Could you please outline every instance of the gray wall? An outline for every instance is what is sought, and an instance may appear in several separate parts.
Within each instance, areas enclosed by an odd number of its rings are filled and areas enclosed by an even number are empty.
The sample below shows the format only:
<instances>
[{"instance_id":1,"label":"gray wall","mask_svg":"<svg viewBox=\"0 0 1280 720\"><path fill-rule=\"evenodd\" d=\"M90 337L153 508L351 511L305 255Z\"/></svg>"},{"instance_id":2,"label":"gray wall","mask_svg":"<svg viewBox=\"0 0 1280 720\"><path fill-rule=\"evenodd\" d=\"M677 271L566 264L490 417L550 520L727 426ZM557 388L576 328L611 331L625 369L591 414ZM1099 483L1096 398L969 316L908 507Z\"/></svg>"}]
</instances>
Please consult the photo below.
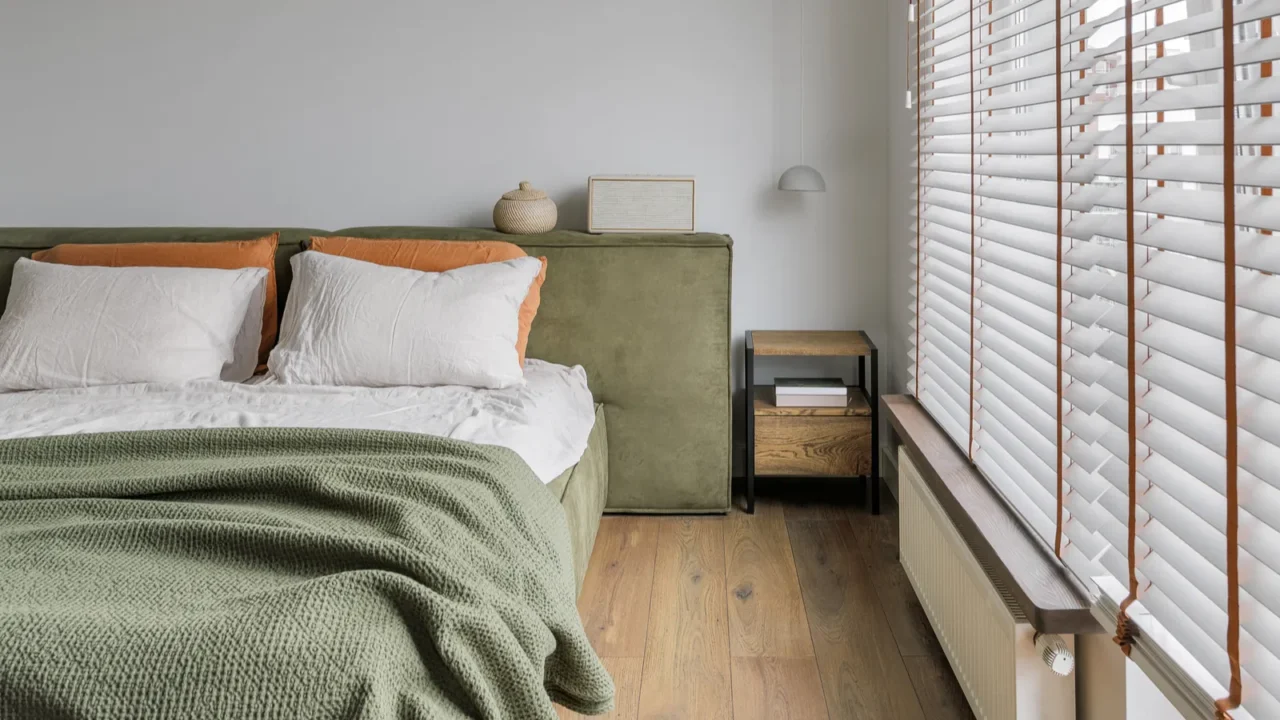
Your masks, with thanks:
<instances>
[{"instance_id":1,"label":"gray wall","mask_svg":"<svg viewBox=\"0 0 1280 720\"><path fill-rule=\"evenodd\" d=\"M585 226L585 179L592 173L678 173L698 176L700 228L736 237L734 329L859 327L886 341L887 187L885 36L887 5L879 0L808 0L802 37L796 0L475 0L466 3L437 0L117 0L9 0L0 11L0 225L299 225L333 228L362 224L487 225L497 196L527 178L561 203L563 227ZM780 170L799 161L801 50L809 70L804 106L807 160L825 173L831 191L825 195L782 194L772 189Z\"/></svg>"}]
</instances>

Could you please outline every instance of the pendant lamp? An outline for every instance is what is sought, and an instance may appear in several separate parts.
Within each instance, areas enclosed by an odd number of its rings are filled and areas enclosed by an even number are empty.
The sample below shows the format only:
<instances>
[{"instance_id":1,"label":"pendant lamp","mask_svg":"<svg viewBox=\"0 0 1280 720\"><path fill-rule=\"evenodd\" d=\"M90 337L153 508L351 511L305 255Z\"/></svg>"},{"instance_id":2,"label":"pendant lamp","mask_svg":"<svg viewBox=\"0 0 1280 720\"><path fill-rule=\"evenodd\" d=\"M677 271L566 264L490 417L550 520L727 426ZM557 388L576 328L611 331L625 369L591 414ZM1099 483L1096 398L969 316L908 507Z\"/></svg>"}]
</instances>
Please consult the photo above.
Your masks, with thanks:
<instances>
[{"instance_id":1,"label":"pendant lamp","mask_svg":"<svg viewBox=\"0 0 1280 720\"><path fill-rule=\"evenodd\" d=\"M801 96L799 109L800 121L800 163L785 170L778 181L778 189L784 191L815 192L826 192L825 180L819 171L804 163L805 147L804 137L805 101L805 41L804 0L801 0L800 7L801 40L800 57L801 63L800 84Z\"/></svg>"}]
</instances>

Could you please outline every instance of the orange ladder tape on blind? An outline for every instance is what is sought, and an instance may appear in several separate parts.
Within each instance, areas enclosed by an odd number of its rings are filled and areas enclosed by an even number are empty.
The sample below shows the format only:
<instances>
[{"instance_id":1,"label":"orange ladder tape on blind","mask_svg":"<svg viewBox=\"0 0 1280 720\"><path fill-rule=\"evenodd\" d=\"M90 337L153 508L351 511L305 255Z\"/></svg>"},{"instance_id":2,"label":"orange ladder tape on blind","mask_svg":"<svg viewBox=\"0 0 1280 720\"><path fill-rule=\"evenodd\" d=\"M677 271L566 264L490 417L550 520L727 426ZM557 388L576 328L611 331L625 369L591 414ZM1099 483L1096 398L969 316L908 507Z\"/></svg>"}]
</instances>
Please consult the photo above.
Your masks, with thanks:
<instances>
[{"instance_id":1,"label":"orange ladder tape on blind","mask_svg":"<svg viewBox=\"0 0 1280 720\"><path fill-rule=\"evenodd\" d=\"M1135 182L1134 154L1133 57L1133 0L1125 0L1125 122L1126 176L1125 180L1126 206L1127 311L1128 415L1128 537L1127 551L1128 561L1128 594L1119 607L1115 640L1127 656L1130 651L1133 637L1127 610L1137 598L1139 588L1136 569L1137 457L1136 307Z\"/></svg>"},{"instance_id":2,"label":"orange ladder tape on blind","mask_svg":"<svg viewBox=\"0 0 1280 720\"><path fill-rule=\"evenodd\" d=\"M915 307L916 311L915 346L915 394L918 401L921 395L922 371L920 360L921 341L920 337L923 320L921 313L921 296L923 291L921 286L922 260L922 228L923 220L921 216L923 188L922 183L922 110L923 100L922 71L923 65L920 9L917 7L915 21L916 37L916 56L917 78L915 99L917 127L917 168L916 243L917 247L916 264L916 292Z\"/></svg>"},{"instance_id":3,"label":"orange ladder tape on blind","mask_svg":"<svg viewBox=\"0 0 1280 720\"><path fill-rule=\"evenodd\" d=\"M969 67L968 81L970 85L969 95L970 115L970 156L971 244L970 263L971 279L970 302L970 342L969 387L968 458L972 461L975 454L974 434L976 333L975 309L976 283L976 120L974 100L974 35L975 31L974 18L974 6L969 6L969 51L968 55Z\"/></svg>"},{"instance_id":4,"label":"orange ladder tape on blind","mask_svg":"<svg viewBox=\"0 0 1280 720\"><path fill-rule=\"evenodd\" d=\"M1234 0L1223 0L1223 98L1224 286L1225 411L1227 428L1226 441L1226 499L1227 611L1228 615L1227 650L1231 674L1227 696L1216 703L1218 718L1230 718L1229 710L1239 707L1242 697L1240 653L1239 583L1238 562L1238 447L1236 367L1236 284L1235 241L1236 231L1235 144L1235 113Z\"/></svg>"},{"instance_id":5,"label":"orange ladder tape on blind","mask_svg":"<svg viewBox=\"0 0 1280 720\"><path fill-rule=\"evenodd\" d=\"M1063 178L1062 85L1061 38L1062 0L1057 0L1055 7L1055 29L1054 52L1055 56L1056 178L1055 190L1056 194L1056 414L1056 437L1057 451L1056 474L1056 520L1054 550L1057 557L1062 555L1064 501L1063 430L1062 402L1063 398L1063 370L1062 299L1063 277L1062 271L1063 257L1062 247L1063 237L1063 207L1062 186Z\"/></svg>"}]
</instances>

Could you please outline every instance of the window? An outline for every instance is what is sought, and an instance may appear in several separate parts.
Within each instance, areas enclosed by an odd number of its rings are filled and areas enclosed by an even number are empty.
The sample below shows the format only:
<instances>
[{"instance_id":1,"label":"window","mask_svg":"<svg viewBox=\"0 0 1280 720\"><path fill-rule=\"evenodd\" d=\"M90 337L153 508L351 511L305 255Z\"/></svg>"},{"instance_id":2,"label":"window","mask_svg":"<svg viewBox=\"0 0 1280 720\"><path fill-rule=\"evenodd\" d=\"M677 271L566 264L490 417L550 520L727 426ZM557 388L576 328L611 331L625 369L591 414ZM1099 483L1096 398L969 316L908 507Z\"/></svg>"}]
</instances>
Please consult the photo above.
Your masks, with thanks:
<instances>
[{"instance_id":1,"label":"window","mask_svg":"<svg viewBox=\"0 0 1280 720\"><path fill-rule=\"evenodd\" d=\"M1280 101L1280 78L1272 74L1280 43L1273 31L1279 0L1034 0L923 0L913 14L911 49L917 131L911 392L1051 550L1117 615L1117 637L1163 658L1197 710L1231 709L1233 717L1280 718L1280 276L1279 160L1280 124L1271 105Z\"/></svg>"}]
</instances>

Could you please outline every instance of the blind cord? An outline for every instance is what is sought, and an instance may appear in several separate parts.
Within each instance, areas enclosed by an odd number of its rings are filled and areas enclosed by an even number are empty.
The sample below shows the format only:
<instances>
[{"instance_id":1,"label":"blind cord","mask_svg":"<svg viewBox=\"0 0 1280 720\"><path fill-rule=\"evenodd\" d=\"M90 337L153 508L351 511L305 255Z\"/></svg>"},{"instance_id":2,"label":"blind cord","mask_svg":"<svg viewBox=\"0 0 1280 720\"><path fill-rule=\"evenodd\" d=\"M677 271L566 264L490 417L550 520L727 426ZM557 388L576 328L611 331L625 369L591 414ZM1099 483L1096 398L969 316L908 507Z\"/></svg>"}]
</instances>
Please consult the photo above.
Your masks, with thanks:
<instances>
[{"instance_id":1,"label":"blind cord","mask_svg":"<svg viewBox=\"0 0 1280 720\"><path fill-rule=\"evenodd\" d=\"M800 76L800 155L801 165L805 164L805 119L806 89L806 54L805 39L806 35L805 16L805 0L800 1L800 37L801 41L800 54L801 71Z\"/></svg>"}]
</instances>

